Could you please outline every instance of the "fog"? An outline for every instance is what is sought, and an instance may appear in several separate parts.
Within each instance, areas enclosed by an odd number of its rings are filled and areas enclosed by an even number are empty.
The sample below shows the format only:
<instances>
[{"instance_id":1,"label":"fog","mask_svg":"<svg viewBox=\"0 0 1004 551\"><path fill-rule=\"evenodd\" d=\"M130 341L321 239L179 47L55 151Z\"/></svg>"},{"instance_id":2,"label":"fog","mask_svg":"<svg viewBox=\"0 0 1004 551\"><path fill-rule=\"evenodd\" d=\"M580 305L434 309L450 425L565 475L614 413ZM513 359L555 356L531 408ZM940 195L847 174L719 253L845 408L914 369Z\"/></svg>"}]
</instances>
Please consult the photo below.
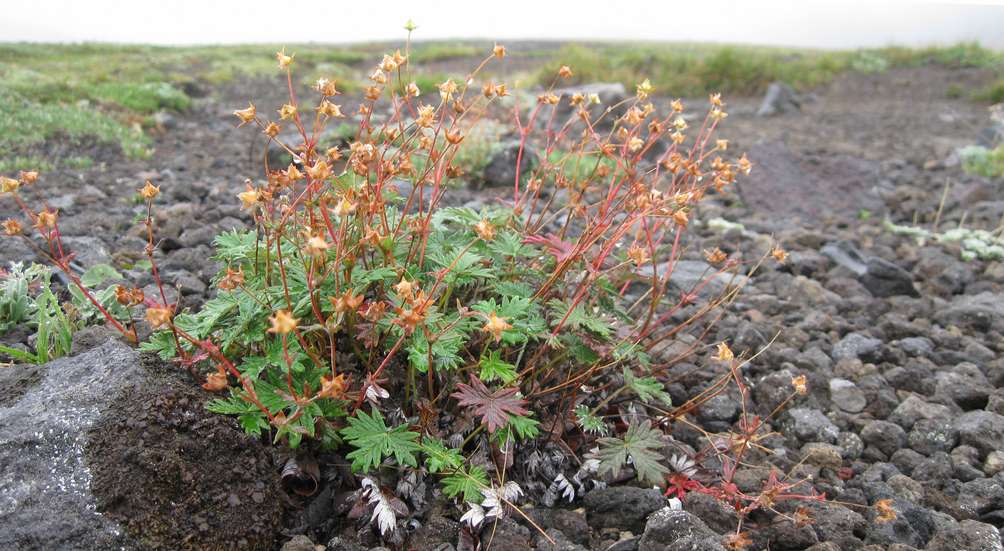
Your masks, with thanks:
<instances>
[{"instance_id":1,"label":"fog","mask_svg":"<svg viewBox=\"0 0 1004 551\"><path fill-rule=\"evenodd\" d=\"M638 1L456 0L452 1L416 0L235 1L191 0L161 1L119 0L0 0L0 41L67 42L90 41L133 43L185 44L329 42L334 43L404 39L403 23L412 17L418 26L416 39L478 38L491 40L524 39L637 40L721 42L835 48L883 46L893 44L919 46L977 40L990 47L1004 48L1004 1L977 1L935 2L915 0L829 1L798 0Z\"/></svg>"}]
</instances>

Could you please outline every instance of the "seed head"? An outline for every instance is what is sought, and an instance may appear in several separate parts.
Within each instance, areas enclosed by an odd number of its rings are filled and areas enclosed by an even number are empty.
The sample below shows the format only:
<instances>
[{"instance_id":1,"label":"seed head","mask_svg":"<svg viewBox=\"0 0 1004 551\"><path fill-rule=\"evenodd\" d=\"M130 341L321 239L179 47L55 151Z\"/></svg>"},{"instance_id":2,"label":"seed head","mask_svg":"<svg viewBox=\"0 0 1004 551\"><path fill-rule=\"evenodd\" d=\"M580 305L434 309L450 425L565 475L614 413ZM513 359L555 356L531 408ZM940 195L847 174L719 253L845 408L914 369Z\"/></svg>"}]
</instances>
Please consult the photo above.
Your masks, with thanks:
<instances>
[{"instance_id":1,"label":"seed head","mask_svg":"<svg viewBox=\"0 0 1004 551\"><path fill-rule=\"evenodd\" d=\"M877 513L876 522L881 523L887 523L897 519L897 514L894 508L892 499L879 499L874 505L876 513Z\"/></svg>"},{"instance_id":2,"label":"seed head","mask_svg":"<svg viewBox=\"0 0 1004 551\"><path fill-rule=\"evenodd\" d=\"M333 214L338 217L350 216L356 212L357 205L346 198L344 196L332 210Z\"/></svg>"},{"instance_id":3,"label":"seed head","mask_svg":"<svg viewBox=\"0 0 1004 551\"><path fill-rule=\"evenodd\" d=\"M398 295L406 299L411 298L414 292L418 287L416 282L402 278L399 283L394 286L395 290Z\"/></svg>"},{"instance_id":4,"label":"seed head","mask_svg":"<svg viewBox=\"0 0 1004 551\"><path fill-rule=\"evenodd\" d=\"M271 326L267 331L271 333L280 334L288 334L294 331L297 327L298 319L294 318L288 310L279 310L272 316L269 319Z\"/></svg>"},{"instance_id":5,"label":"seed head","mask_svg":"<svg viewBox=\"0 0 1004 551\"><path fill-rule=\"evenodd\" d=\"M210 374L206 376L206 381L202 386L203 389L211 392L217 392L225 390L229 387L229 382L226 373L219 371Z\"/></svg>"},{"instance_id":6,"label":"seed head","mask_svg":"<svg viewBox=\"0 0 1004 551\"><path fill-rule=\"evenodd\" d=\"M39 177L39 173L36 171L21 171L20 176L20 180L25 184L29 185L35 183Z\"/></svg>"},{"instance_id":7,"label":"seed head","mask_svg":"<svg viewBox=\"0 0 1004 551\"><path fill-rule=\"evenodd\" d=\"M285 120L293 117L297 112L297 108L290 104L284 104L278 112L280 116L280 119Z\"/></svg>"},{"instance_id":8,"label":"seed head","mask_svg":"<svg viewBox=\"0 0 1004 551\"><path fill-rule=\"evenodd\" d=\"M772 249L771 254L775 259L778 262L782 264L787 260L788 254L780 245L777 245Z\"/></svg>"},{"instance_id":9,"label":"seed head","mask_svg":"<svg viewBox=\"0 0 1004 551\"><path fill-rule=\"evenodd\" d=\"M723 151L727 150L728 146L728 142L729 143L727 139L720 139L716 140L716 147L719 151Z\"/></svg>"},{"instance_id":10,"label":"seed head","mask_svg":"<svg viewBox=\"0 0 1004 551\"><path fill-rule=\"evenodd\" d=\"M291 55L286 55L284 47L281 51L276 53L276 56L278 63L279 68L285 70L290 66L293 61L295 54Z\"/></svg>"},{"instance_id":11,"label":"seed head","mask_svg":"<svg viewBox=\"0 0 1004 551\"><path fill-rule=\"evenodd\" d=\"M232 113L242 121L239 127L254 121L256 114L256 108L253 103L249 102L249 106L245 109L241 110L237 110Z\"/></svg>"},{"instance_id":12,"label":"seed head","mask_svg":"<svg viewBox=\"0 0 1004 551\"><path fill-rule=\"evenodd\" d=\"M16 191L20 186L20 182L15 179L7 177L0 177L0 190L2 190L2 193L11 193Z\"/></svg>"},{"instance_id":13,"label":"seed head","mask_svg":"<svg viewBox=\"0 0 1004 551\"><path fill-rule=\"evenodd\" d=\"M642 83L638 84L636 88L636 92L637 96L640 101L645 101L649 96L653 90L650 80L646 78Z\"/></svg>"},{"instance_id":14,"label":"seed head","mask_svg":"<svg viewBox=\"0 0 1004 551\"><path fill-rule=\"evenodd\" d=\"M364 300L364 295L353 295L352 291L348 290L340 296L328 298L337 313L342 313L357 310Z\"/></svg>"},{"instance_id":15,"label":"seed head","mask_svg":"<svg viewBox=\"0 0 1004 551\"><path fill-rule=\"evenodd\" d=\"M433 126L434 122L434 117L435 109L430 105L421 105L418 109L418 117L416 120L416 124L421 127L426 128Z\"/></svg>"},{"instance_id":16,"label":"seed head","mask_svg":"<svg viewBox=\"0 0 1004 551\"><path fill-rule=\"evenodd\" d=\"M717 247L712 250L705 250L704 255L706 259L710 264L717 265L723 263L727 258L727 254L719 248Z\"/></svg>"},{"instance_id":17,"label":"seed head","mask_svg":"<svg viewBox=\"0 0 1004 551\"><path fill-rule=\"evenodd\" d=\"M244 279L243 268L240 266L236 272L229 267L227 267L225 276L220 280L218 287L223 290L233 290L243 285Z\"/></svg>"},{"instance_id":18,"label":"seed head","mask_svg":"<svg viewBox=\"0 0 1004 551\"><path fill-rule=\"evenodd\" d=\"M673 111L677 113L681 113L684 109L684 105L681 99L676 99L671 102L671 107Z\"/></svg>"},{"instance_id":19,"label":"seed head","mask_svg":"<svg viewBox=\"0 0 1004 551\"><path fill-rule=\"evenodd\" d=\"M2 224L4 229L4 233L9 236L13 236L20 235L23 231L21 224L17 221L13 219L6 219Z\"/></svg>"},{"instance_id":20,"label":"seed head","mask_svg":"<svg viewBox=\"0 0 1004 551\"><path fill-rule=\"evenodd\" d=\"M240 200L242 204L242 209L253 210L260 197L259 193L250 183L246 183L246 190L243 192L236 195Z\"/></svg>"},{"instance_id":21,"label":"seed head","mask_svg":"<svg viewBox=\"0 0 1004 551\"><path fill-rule=\"evenodd\" d=\"M637 245L632 245L627 252L627 257L633 261L635 265L640 266L646 263L649 259L648 253L646 252L644 248Z\"/></svg>"},{"instance_id":22,"label":"seed head","mask_svg":"<svg viewBox=\"0 0 1004 551\"><path fill-rule=\"evenodd\" d=\"M485 241L490 241L495 238L496 231L491 222L486 219L481 219L474 227L475 231L480 238Z\"/></svg>"},{"instance_id":23,"label":"seed head","mask_svg":"<svg viewBox=\"0 0 1004 551\"><path fill-rule=\"evenodd\" d=\"M321 159L315 162L311 167L307 168L308 175L315 181L321 181L331 176L332 170L325 160Z\"/></svg>"},{"instance_id":24,"label":"seed head","mask_svg":"<svg viewBox=\"0 0 1004 551\"><path fill-rule=\"evenodd\" d=\"M497 316L496 312L492 312L487 318L486 324L483 326L482 331L491 334L497 344L501 339L504 332L505 331L512 328L512 325L506 322L505 319Z\"/></svg>"},{"instance_id":25,"label":"seed head","mask_svg":"<svg viewBox=\"0 0 1004 551\"><path fill-rule=\"evenodd\" d=\"M714 359L725 362L730 362L734 359L734 355L732 351L727 344L723 341L717 345L717 352Z\"/></svg>"},{"instance_id":26,"label":"seed head","mask_svg":"<svg viewBox=\"0 0 1004 551\"><path fill-rule=\"evenodd\" d=\"M449 79L444 82L438 86L442 100L446 102L452 101L453 95L457 90L457 84L451 79Z\"/></svg>"},{"instance_id":27,"label":"seed head","mask_svg":"<svg viewBox=\"0 0 1004 551\"><path fill-rule=\"evenodd\" d=\"M562 65L558 71L558 76L561 78L570 78L574 74L568 65Z\"/></svg>"},{"instance_id":28,"label":"seed head","mask_svg":"<svg viewBox=\"0 0 1004 551\"><path fill-rule=\"evenodd\" d=\"M37 213L35 227L40 230L54 229L57 221L57 214L55 211L45 210Z\"/></svg>"},{"instance_id":29,"label":"seed head","mask_svg":"<svg viewBox=\"0 0 1004 551\"><path fill-rule=\"evenodd\" d=\"M145 200L150 201L154 199L160 192L160 186L154 186L148 179L143 187L144 188L139 189L139 193L143 196Z\"/></svg>"},{"instance_id":30,"label":"seed head","mask_svg":"<svg viewBox=\"0 0 1004 551\"><path fill-rule=\"evenodd\" d=\"M170 323L173 316L173 312L171 308L166 306L160 307L151 307L146 310L145 319L151 325L153 329L158 329Z\"/></svg>"},{"instance_id":31,"label":"seed head","mask_svg":"<svg viewBox=\"0 0 1004 551\"><path fill-rule=\"evenodd\" d=\"M324 78L320 78L315 84L315 88L321 95L326 97L333 96L340 94L336 86L336 81Z\"/></svg>"},{"instance_id":32,"label":"seed head","mask_svg":"<svg viewBox=\"0 0 1004 551\"><path fill-rule=\"evenodd\" d=\"M638 137L632 137L628 144L628 149L632 152L636 152L641 149L644 144L644 140Z\"/></svg>"},{"instance_id":33,"label":"seed head","mask_svg":"<svg viewBox=\"0 0 1004 551\"><path fill-rule=\"evenodd\" d=\"M406 92L409 96L416 97L420 96L421 92L419 86L414 82L410 82L406 88Z\"/></svg>"},{"instance_id":34,"label":"seed head","mask_svg":"<svg viewBox=\"0 0 1004 551\"><path fill-rule=\"evenodd\" d=\"M303 173L292 163L290 163L285 171L285 175L288 180L293 181L297 181L304 178Z\"/></svg>"},{"instance_id":35,"label":"seed head","mask_svg":"<svg viewBox=\"0 0 1004 551\"><path fill-rule=\"evenodd\" d=\"M506 49L503 45L495 44L493 50L493 55L498 59L503 59L506 55Z\"/></svg>"},{"instance_id":36,"label":"seed head","mask_svg":"<svg viewBox=\"0 0 1004 551\"><path fill-rule=\"evenodd\" d=\"M379 66L382 71L389 73L398 68L398 64L394 57L385 54Z\"/></svg>"},{"instance_id":37,"label":"seed head","mask_svg":"<svg viewBox=\"0 0 1004 551\"><path fill-rule=\"evenodd\" d=\"M269 122L269 123L262 132L271 138L275 138L280 132L280 127L277 123L273 122Z\"/></svg>"},{"instance_id":38,"label":"seed head","mask_svg":"<svg viewBox=\"0 0 1004 551\"><path fill-rule=\"evenodd\" d=\"M344 395L346 388L346 382L343 373L336 376L330 375L326 375L321 378L321 389L317 396L323 398L327 398L336 399L340 398Z\"/></svg>"},{"instance_id":39,"label":"seed head","mask_svg":"<svg viewBox=\"0 0 1004 551\"><path fill-rule=\"evenodd\" d=\"M805 375L799 375L791 379L791 383L797 394L802 395L806 395L808 391L807 386L807 380Z\"/></svg>"},{"instance_id":40,"label":"seed head","mask_svg":"<svg viewBox=\"0 0 1004 551\"><path fill-rule=\"evenodd\" d=\"M721 99L721 93L714 93L709 95L709 100L712 106L720 108L724 106L724 102Z\"/></svg>"},{"instance_id":41,"label":"seed head","mask_svg":"<svg viewBox=\"0 0 1004 551\"><path fill-rule=\"evenodd\" d=\"M685 227L688 225L689 221L686 211L682 209L680 209L673 212L672 216L673 220L677 225L681 227Z\"/></svg>"},{"instance_id":42,"label":"seed head","mask_svg":"<svg viewBox=\"0 0 1004 551\"><path fill-rule=\"evenodd\" d=\"M317 111L323 116L335 118L344 118L345 116L342 112L340 106L333 103L327 100L323 100L317 108Z\"/></svg>"},{"instance_id":43,"label":"seed head","mask_svg":"<svg viewBox=\"0 0 1004 551\"><path fill-rule=\"evenodd\" d=\"M308 238L303 250L309 255L313 257L323 257L330 246L321 235L315 235Z\"/></svg>"}]
</instances>

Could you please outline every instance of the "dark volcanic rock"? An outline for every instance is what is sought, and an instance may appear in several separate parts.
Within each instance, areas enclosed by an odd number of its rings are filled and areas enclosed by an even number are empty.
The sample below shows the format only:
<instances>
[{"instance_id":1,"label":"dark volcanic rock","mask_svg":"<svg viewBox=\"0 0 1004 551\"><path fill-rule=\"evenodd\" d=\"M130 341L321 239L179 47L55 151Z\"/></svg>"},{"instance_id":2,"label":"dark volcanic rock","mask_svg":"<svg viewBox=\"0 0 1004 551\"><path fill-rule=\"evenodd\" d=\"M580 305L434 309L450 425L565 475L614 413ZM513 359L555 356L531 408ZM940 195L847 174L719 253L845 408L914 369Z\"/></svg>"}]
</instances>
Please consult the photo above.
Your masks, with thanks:
<instances>
[{"instance_id":1,"label":"dark volcanic rock","mask_svg":"<svg viewBox=\"0 0 1004 551\"><path fill-rule=\"evenodd\" d=\"M521 158L519 157L520 145L518 139L500 144L496 151L491 156L482 173L482 180L485 185L494 186L513 186L515 182L517 158L519 158L521 176L529 172L538 163L538 156L530 146L525 146Z\"/></svg>"},{"instance_id":2,"label":"dark volcanic rock","mask_svg":"<svg viewBox=\"0 0 1004 551\"><path fill-rule=\"evenodd\" d=\"M724 547L717 541L717 535L713 532L697 517L683 510L675 510L665 507L654 513L646 522L644 532L638 546L639 551L724 551Z\"/></svg>"},{"instance_id":3,"label":"dark volcanic rock","mask_svg":"<svg viewBox=\"0 0 1004 551\"><path fill-rule=\"evenodd\" d=\"M594 490L585 496L585 503L589 525L597 529L609 527L639 531L645 524L645 519L651 513L659 509L665 505L665 499L659 489L648 489L624 486L617 486Z\"/></svg>"}]
</instances>

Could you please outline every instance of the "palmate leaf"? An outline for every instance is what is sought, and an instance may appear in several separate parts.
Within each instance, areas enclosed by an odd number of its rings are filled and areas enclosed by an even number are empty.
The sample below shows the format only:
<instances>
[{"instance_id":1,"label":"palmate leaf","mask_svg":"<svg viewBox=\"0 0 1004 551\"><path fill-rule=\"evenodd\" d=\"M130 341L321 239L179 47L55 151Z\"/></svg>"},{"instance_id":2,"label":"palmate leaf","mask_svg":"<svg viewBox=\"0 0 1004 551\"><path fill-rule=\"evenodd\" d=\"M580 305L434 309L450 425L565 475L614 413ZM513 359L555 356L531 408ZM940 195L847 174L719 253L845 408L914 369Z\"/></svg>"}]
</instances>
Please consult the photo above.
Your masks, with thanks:
<instances>
[{"instance_id":1,"label":"palmate leaf","mask_svg":"<svg viewBox=\"0 0 1004 551\"><path fill-rule=\"evenodd\" d=\"M481 503L484 498L482 491L489 486L487 474L483 468L478 466L470 466L468 470L460 469L456 472L442 479L443 488L443 492L450 497L455 497L462 496L465 501L473 503Z\"/></svg>"},{"instance_id":2,"label":"palmate leaf","mask_svg":"<svg viewBox=\"0 0 1004 551\"><path fill-rule=\"evenodd\" d=\"M626 367L623 370L623 374L625 385L635 392L644 403L649 403L654 399L659 401L666 405L672 405L672 399L669 394L665 391L663 384L654 377L636 377L630 369Z\"/></svg>"},{"instance_id":3,"label":"palmate leaf","mask_svg":"<svg viewBox=\"0 0 1004 551\"><path fill-rule=\"evenodd\" d=\"M504 384L508 384L515 380L517 376L516 367L512 364L508 363L501 359L499 350L491 350L487 356L482 356L479 363L480 369L480 379L486 382L490 382L495 380L499 380Z\"/></svg>"},{"instance_id":4,"label":"palmate leaf","mask_svg":"<svg viewBox=\"0 0 1004 551\"><path fill-rule=\"evenodd\" d=\"M422 441L421 448L426 457L425 463L430 473L434 474L443 471L448 471L458 469L462 467L464 463L464 459L458 450L446 447L441 441L426 436Z\"/></svg>"},{"instance_id":5,"label":"palmate leaf","mask_svg":"<svg viewBox=\"0 0 1004 551\"><path fill-rule=\"evenodd\" d=\"M470 378L470 385L461 383L457 385L459 390L450 396L457 398L460 406L473 408L475 415L480 416L490 434L509 423L511 415L520 416L526 416L530 412L523 407L527 402L515 396L519 390L515 388L503 388L492 392L476 377L471 373Z\"/></svg>"},{"instance_id":6,"label":"palmate leaf","mask_svg":"<svg viewBox=\"0 0 1004 551\"><path fill-rule=\"evenodd\" d=\"M367 472L381 463L385 457L393 456L398 465L418 466L415 453L422 448L415 440L419 437L418 433L407 431L408 427L404 425L392 428L387 428L381 413L376 409L369 415L360 409L354 417L347 418L349 425L340 432L355 449L346 456L352 463L353 471Z\"/></svg>"},{"instance_id":7,"label":"palmate leaf","mask_svg":"<svg viewBox=\"0 0 1004 551\"><path fill-rule=\"evenodd\" d=\"M609 319L604 319L601 315L591 312L582 302L569 312L571 305L555 298L548 302L548 306L551 310L552 325L556 325L567 315L564 326L573 329L585 329L595 336L605 340L609 339L612 333L612 327Z\"/></svg>"},{"instance_id":8,"label":"palmate leaf","mask_svg":"<svg viewBox=\"0 0 1004 551\"><path fill-rule=\"evenodd\" d=\"M585 432L590 433L604 435L609 431L602 418L592 414L589 408L584 405L578 405L575 410L575 414L579 425Z\"/></svg>"},{"instance_id":9,"label":"palmate leaf","mask_svg":"<svg viewBox=\"0 0 1004 551\"><path fill-rule=\"evenodd\" d=\"M659 451L663 446L662 438L663 434L659 431L652 428L650 421L645 421L639 424L632 423L622 438L606 437L598 439L600 449L596 457L600 460L599 471L601 475L610 471L615 477L622 467L629 462L634 466L638 479L644 482L655 484L662 482L669 470L658 461L663 457Z\"/></svg>"}]
</instances>

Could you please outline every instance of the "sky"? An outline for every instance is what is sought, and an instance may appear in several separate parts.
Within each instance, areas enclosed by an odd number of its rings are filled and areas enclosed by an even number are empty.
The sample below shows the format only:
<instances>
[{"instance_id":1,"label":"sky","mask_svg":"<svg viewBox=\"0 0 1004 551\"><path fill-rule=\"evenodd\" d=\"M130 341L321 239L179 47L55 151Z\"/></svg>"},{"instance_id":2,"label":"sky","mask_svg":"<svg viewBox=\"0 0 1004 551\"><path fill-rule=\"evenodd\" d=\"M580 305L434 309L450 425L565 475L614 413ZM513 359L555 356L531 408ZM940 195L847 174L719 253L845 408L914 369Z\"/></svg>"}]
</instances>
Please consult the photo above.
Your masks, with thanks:
<instances>
[{"instance_id":1,"label":"sky","mask_svg":"<svg viewBox=\"0 0 1004 551\"><path fill-rule=\"evenodd\" d=\"M827 48L879 47L893 44L919 46L978 40L986 46L1004 50L1004 0L575 0L351 0L0 0L0 41L71 42L87 41L166 44L279 43L316 42L329 43L404 40L403 24L411 17L418 26L415 39L475 38L500 41L518 39L635 40L720 42Z\"/></svg>"}]
</instances>

